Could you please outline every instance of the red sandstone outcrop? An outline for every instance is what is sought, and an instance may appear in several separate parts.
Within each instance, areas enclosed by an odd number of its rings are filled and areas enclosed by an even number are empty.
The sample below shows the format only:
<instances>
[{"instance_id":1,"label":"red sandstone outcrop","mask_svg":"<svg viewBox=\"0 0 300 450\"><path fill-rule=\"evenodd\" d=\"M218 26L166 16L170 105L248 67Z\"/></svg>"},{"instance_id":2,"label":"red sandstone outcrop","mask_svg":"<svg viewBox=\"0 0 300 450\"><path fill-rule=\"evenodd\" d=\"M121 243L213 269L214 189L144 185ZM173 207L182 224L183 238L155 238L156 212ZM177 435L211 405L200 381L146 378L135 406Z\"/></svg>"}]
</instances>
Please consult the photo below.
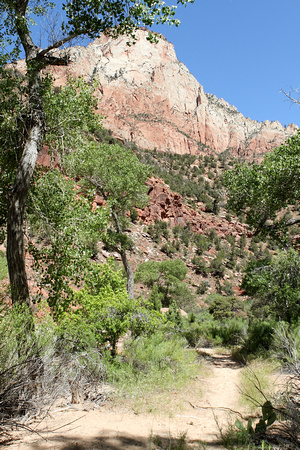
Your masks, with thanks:
<instances>
[{"instance_id":1,"label":"red sandstone outcrop","mask_svg":"<svg viewBox=\"0 0 300 450\"><path fill-rule=\"evenodd\" d=\"M222 238L229 234L237 236L243 234L247 229L245 225L235 220L229 222L222 217L202 212L196 211L182 202L182 198L179 194L172 192L163 180L152 177L148 180L150 204L142 210L138 209L139 218L146 224L154 223L157 220L168 221L172 226L177 225L183 226L190 222L192 231L203 234L214 228L219 236Z\"/></svg>"},{"instance_id":2,"label":"red sandstone outcrop","mask_svg":"<svg viewBox=\"0 0 300 450\"><path fill-rule=\"evenodd\" d=\"M249 157L259 156L285 141L287 137L294 133L297 127L293 124L285 128L278 122L267 121L260 123L246 118L233 106L211 94L206 94L200 84L182 63L178 61L173 45L163 38L155 45L146 40L147 32L140 30L136 33L137 39L136 45L127 46L128 37L120 37L114 40L104 35L86 47L78 46L65 50L69 53L70 63L68 67L51 68L57 85L64 84L68 76L82 76L89 80L95 79L99 81L98 96L102 98L99 110L105 117L104 122L105 126L112 130L114 136L124 141L134 141L139 147L184 154L188 153L197 154L201 148L208 152L210 148L219 154L229 148L233 154Z\"/></svg>"}]
</instances>

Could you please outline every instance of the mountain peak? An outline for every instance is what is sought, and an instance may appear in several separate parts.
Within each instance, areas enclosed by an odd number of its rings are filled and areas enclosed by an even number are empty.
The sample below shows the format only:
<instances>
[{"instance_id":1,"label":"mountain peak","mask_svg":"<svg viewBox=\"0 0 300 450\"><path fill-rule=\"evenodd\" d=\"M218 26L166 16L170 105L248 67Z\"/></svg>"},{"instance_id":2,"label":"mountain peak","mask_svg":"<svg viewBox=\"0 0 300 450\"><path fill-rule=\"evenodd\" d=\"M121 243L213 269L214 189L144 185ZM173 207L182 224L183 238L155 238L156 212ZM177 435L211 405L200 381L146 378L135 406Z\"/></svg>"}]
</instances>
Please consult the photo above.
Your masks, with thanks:
<instances>
[{"instance_id":1,"label":"mountain peak","mask_svg":"<svg viewBox=\"0 0 300 450\"><path fill-rule=\"evenodd\" d=\"M78 46L68 49L71 63L68 67L57 67L52 69L57 85L64 84L68 76L83 76L87 79L97 79L99 83L99 96L101 100L99 111L105 118L104 125L111 130L114 136L124 141L132 141L141 148L154 149L182 154L186 153L197 154L203 151L219 153L229 150L233 155L251 158L259 157L282 143L298 129L296 125L283 126L278 122L257 122L245 117L233 106L211 94L206 94L202 86L189 71L185 65L178 61L173 45L162 37L157 44L151 44L146 38L147 32L139 29L136 33L136 44L127 46L128 37L124 36L113 39L104 35L97 39L86 47Z\"/></svg>"}]
</instances>

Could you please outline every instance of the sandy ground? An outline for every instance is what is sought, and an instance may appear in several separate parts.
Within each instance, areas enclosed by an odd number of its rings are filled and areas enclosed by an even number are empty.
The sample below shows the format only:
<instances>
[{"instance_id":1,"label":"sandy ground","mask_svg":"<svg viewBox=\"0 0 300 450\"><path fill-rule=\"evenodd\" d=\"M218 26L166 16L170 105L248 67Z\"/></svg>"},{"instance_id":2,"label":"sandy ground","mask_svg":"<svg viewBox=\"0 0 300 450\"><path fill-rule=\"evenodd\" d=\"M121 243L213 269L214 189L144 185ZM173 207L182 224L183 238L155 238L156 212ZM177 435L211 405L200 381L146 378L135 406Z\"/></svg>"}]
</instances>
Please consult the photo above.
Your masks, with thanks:
<instances>
[{"instance_id":1,"label":"sandy ground","mask_svg":"<svg viewBox=\"0 0 300 450\"><path fill-rule=\"evenodd\" d=\"M30 450L53 449L62 450L105 449L110 450L133 449L148 449L169 448L170 438L178 439L182 434L186 434L186 439L192 448L202 448L208 449L222 448L219 443L217 422L220 426L225 426L233 415L229 410L240 410L238 403L239 393L238 389L240 366L232 361L227 354L217 353L213 350L205 349L206 356L210 370L208 376L197 379L193 387L193 392L189 392L182 402L183 407L171 415L166 414L168 408L164 405L165 414L137 414L127 407L125 403L114 406L107 404L97 409L89 409L84 405L75 405L51 411L51 415L40 423L31 425L38 434L19 432L13 436L17 439L12 444L2 447L13 450ZM151 435L156 438L149 439Z\"/></svg>"}]
</instances>

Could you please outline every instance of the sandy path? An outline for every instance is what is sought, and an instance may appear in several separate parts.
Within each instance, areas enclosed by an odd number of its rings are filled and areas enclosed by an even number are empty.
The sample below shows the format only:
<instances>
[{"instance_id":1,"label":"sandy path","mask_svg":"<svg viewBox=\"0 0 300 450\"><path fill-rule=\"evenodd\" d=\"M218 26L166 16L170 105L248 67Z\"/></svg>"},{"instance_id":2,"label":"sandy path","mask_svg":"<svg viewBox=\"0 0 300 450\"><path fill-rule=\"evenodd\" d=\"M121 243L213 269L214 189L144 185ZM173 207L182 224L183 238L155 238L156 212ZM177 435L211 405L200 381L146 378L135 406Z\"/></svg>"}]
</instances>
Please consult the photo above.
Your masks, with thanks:
<instances>
[{"instance_id":1,"label":"sandy path","mask_svg":"<svg viewBox=\"0 0 300 450\"><path fill-rule=\"evenodd\" d=\"M49 449L66 450L105 449L110 450L133 449L153 449L162 448L148 442L150 436L159 436L163 449L168 446L170 436L177 439L181 434L186 433L187 440L194 448L198 448L199 441L203 442L203 448L210 449L216 448L218 431L216 419L220 425L226 425L229 415L228 409L239 410L238 403L239 392L237 387L240 367L231 361L227 354L217 354L214 350L204 349L211 369L208 377L198 379L191 392L187 392L184 398L182 410L169 417L165 415L136 414L125 406L119 405L114 407L107 405L101 408L93 410L84 410L85 406L54 411L51 416L35 427L40 435L19 433L19 441L5 447L14 450L34 450Z\"/></svg>"}]
</instances>

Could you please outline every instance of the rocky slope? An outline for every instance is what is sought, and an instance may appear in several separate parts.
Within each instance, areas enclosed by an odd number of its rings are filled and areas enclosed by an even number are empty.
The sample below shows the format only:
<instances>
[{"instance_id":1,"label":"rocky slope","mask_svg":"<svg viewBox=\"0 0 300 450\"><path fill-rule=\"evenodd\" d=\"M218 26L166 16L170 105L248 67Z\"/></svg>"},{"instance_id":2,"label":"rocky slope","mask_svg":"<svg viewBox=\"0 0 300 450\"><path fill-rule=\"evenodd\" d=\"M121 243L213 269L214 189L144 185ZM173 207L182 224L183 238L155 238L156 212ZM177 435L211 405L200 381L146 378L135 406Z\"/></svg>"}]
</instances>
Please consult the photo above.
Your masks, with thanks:
<instances>
[{"instance_id":1,"label":"rocky slope","mask_svg":"<svg viewBox=\"0 0 300 450\"><path fill-rule=\"evenodd\" d=\"M280 144L297 129L295 125L284 127L278 122L267 121L260 123L246 118L233 106L211 94L206 94L200 84L182 63L178 61L173 45L163 38L155 45L146 40L146 31L138 30L136 45L126 46L127 38L122 36L115 40L102 36L86 47L78 46L68 49L71 64L67 67L57 67L53 69L57 85L64 84L68 76L83 76L87 79L99 79L98 95L102 98L99 111L105 116L104 125L113 131L113 135L124 141L134 141L139 147L179 153L188 153L197 154L201 150L212 150L218 154L230 148L232 154L252 158L268 151Z\"/></svg>"}]
</instances>

